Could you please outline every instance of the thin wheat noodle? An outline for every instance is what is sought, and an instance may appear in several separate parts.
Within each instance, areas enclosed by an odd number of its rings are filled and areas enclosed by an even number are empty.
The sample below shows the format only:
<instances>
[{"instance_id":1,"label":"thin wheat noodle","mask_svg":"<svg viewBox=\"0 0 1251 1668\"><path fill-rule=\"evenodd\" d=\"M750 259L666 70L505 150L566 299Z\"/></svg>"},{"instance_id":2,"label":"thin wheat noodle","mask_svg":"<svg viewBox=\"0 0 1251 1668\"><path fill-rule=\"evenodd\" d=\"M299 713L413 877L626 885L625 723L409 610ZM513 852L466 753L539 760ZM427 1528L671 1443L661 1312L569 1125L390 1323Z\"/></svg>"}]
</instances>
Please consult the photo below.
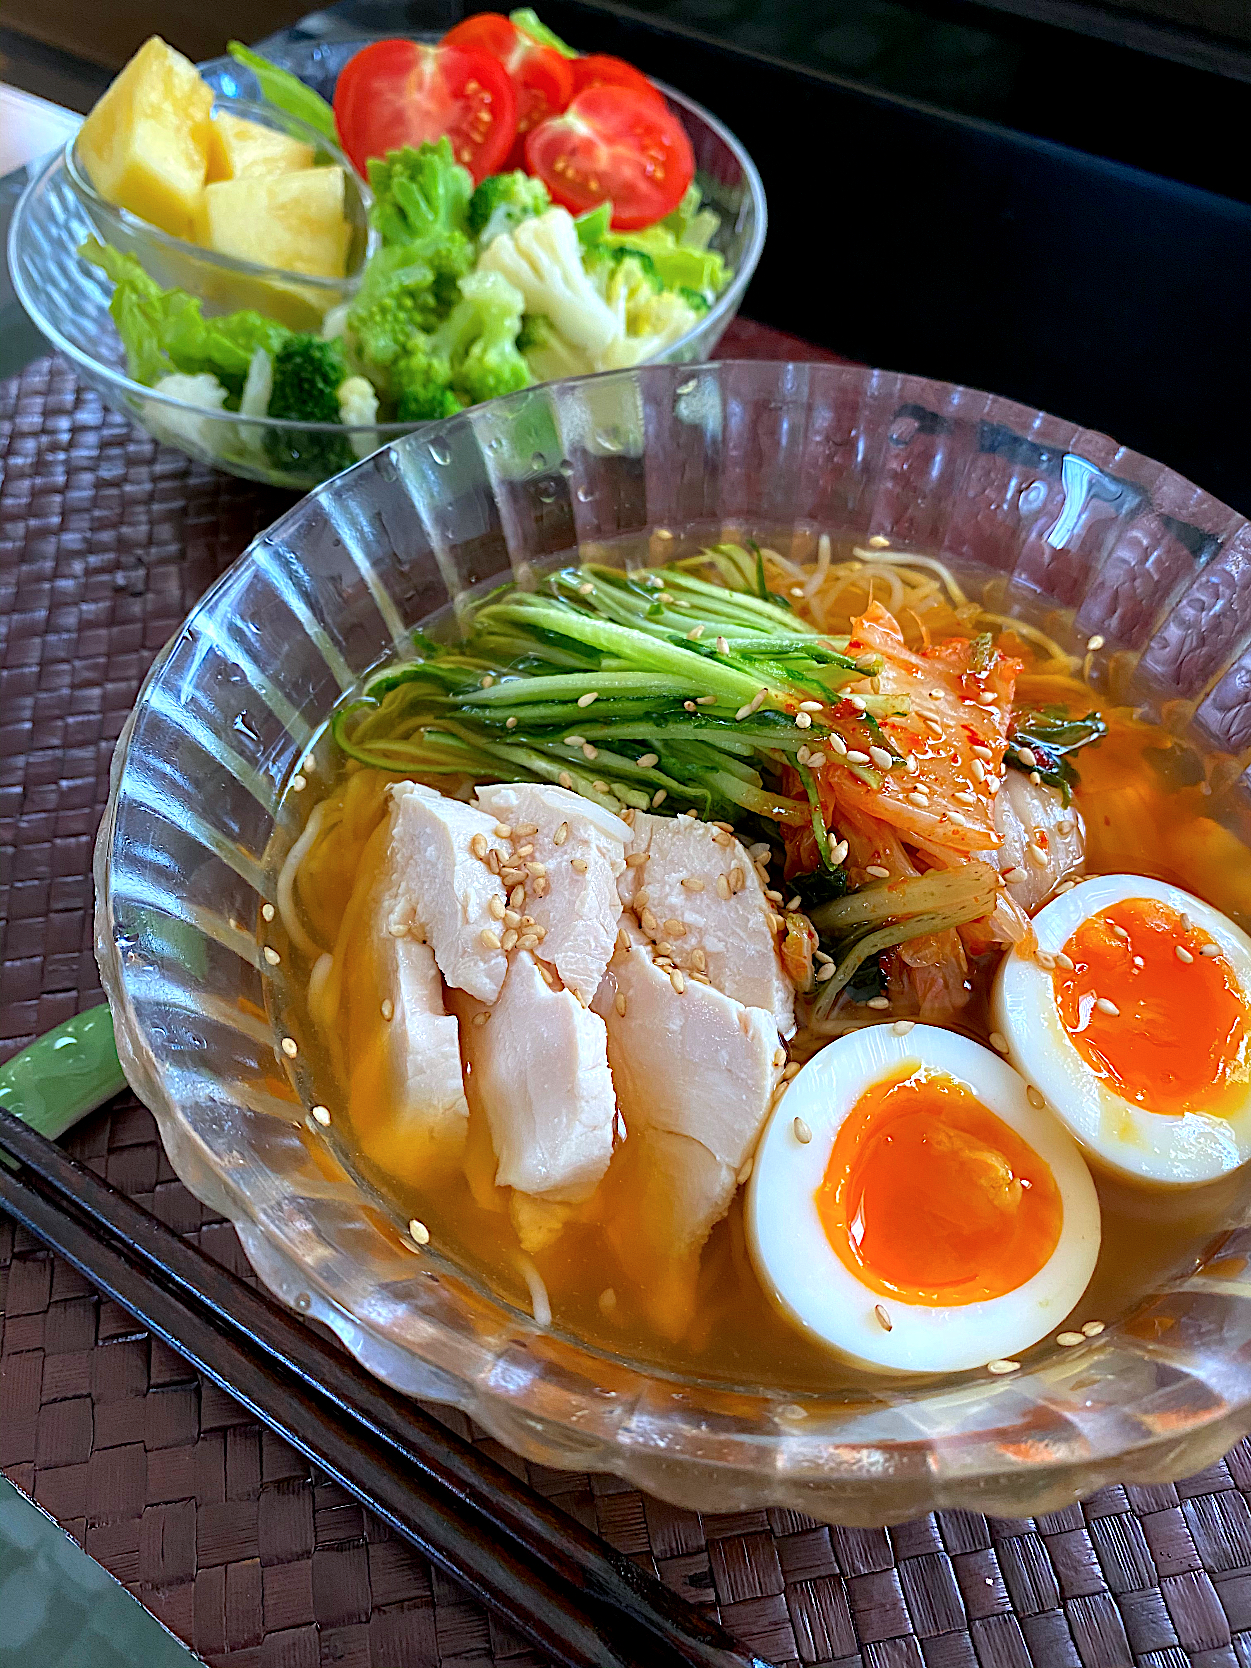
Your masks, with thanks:
<instances>
[{"instance_id":1,"label":"thin wheat noodle","mask_svg":"<svg viewBox=\"0 0 1251 1668\"><path fill-rule=\"evenodd\" d=\"M291 940L304 955L311 959L320 956L321 948L305 930L299 919L294 893L295 878L300 866L316 839L329 802L324 799L314 807L302 832L293 845L279 873L276 888L276 903L284 925Z\"/></svg>"},{"instance_id":2,"label":"thin wheat noodle","mask_svg":"<svg viewBox=\"0 0 1251 1668\"><path fill-rule=\"evenodd\" d=\"M538 1325L545 1328L550 1326L552 1317L550 1298L545 1284L536 1266L529 1256L519 1253L516 1262L529 1291L534 1320Z\"/></svg>"},{"instance_id":3,"label":"thin wheat noodle","mask_svg":"<svg viewBox=\"0 0 1251 1668\"><path fill-rule=\"evenodd\" d=\"M314 964L308 979L307 997L310 1013L318 1025L328 1029L333 1016L320 1014L318 1010L323 998L326 984L333 968L334 960L332 953L323 951Z\"/></svg>"},{"instance_id":4,"label":"thin wheat noodle","mask_svg":"<svg viewBox=\"0 0 1251 1668\"><path fill-rule=\"evenodd\" d=\"M854 547L854 554L878 565L894 565L925 568L939 575L956 607L967 607L969 600L947 565L936 559L919 555L873 551Z\"/></svg>"},{"instance_id":5,"label":"thin wheat noodle","mask_svg":"<svg viewBox=\"0 0 1251 1668\"><path fill-rule=\"evenodd\" d=\"M824 532L818 539L816 567L805 585L805 597L811 599L824 581L830 565L832 546L830 536Z\"/></svg>"}]
</instances>

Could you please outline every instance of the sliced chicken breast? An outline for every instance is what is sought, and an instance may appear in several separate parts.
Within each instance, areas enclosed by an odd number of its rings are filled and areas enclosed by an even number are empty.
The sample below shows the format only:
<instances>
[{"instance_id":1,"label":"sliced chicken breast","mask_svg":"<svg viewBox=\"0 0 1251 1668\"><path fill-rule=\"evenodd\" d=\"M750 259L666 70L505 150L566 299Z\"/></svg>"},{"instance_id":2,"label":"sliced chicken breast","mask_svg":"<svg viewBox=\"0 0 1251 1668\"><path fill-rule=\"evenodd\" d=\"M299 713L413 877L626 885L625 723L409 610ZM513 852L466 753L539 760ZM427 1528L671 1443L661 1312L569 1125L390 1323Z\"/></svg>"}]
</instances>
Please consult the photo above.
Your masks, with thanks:
<instances>
[{"instance_id":1,"label":"sliced chicken breast","mask_svg":"<svg viewBox=\"0 0 1251 1668\"><path fill-rule=\"evenodd\" d=\"M384 927L376 909L367 936L354 960L349 1000L349 1040L353 1061L349 1113L363 1153L390 1174L418 1185L462 1162L468 1125L468 1106L464 1092L457 1020L445 1012L442 985L431 947L412 938L397 938Z\"/></svg>"},{"instance_id":2,"label":"sliced chicken breast","mask_svg":"<svg viewBox=\"0 0 1251 1668\"><path fill-rule=\"evenodd\" d=\"M638 812L626 856L627 871L618 883L623 902L635 909L641 926L653 943L670 945L667 952L682 970L704 972L716 988L748 1007L765 1009L785 1037L794 1032L794 988L783 969L771 920L772 911L753 863L739 841L713 825L689 817L663 818Z\"/></svg>"},{"instance_id":3,"label":"sliced chicken breast","mask_svg":"<svg viewBox=\"0 0 1251 1668\"><path fill-rule=\"evenodd\" d=\"M566 990L552 988L530 952L516 951L504 985L485 1022L473 1023L483 1010L457 1001L469 1093L485 1112L497 1161L496 1184L559 1203L578 1203L593 1191L611 1160L616 1099L607 1060L605 1023Z\"/></svg>"},{"instance_id":4,"label":"sliced chicken breast","mask_svg":"<svg viewBox=\"0 0 1251 1668\"><path fill-rule=\"evenodd\" d=\"M593 1005L608 1027L608 1053L618 1100L628 1134L614 1178L618 1208L610 1216L609 1234L626 1270L645 1292L652 1317L672 1335L680 1335L691 1316L700 1251L713 1227L728 1211L742 1166L750 1158L767 1115L784 1056L773 1018L691 978L679 992L668 972L655 966L651 947L637 944L616 951Z\"/></svg>"},{"instance_id":5,"label":"sliced chicken breast","mask_svg":"<svg viewBox=\"0 0 1251 1668\"><path fill-rule=\"evenodd\" d=\"M994 856L1011 897L1030 915L1036 912L1064 879L1080 873L1085 857L1085 825L1075 805L1065 806L1060 792L1043 783L1034 784L1022 770L1008 768L994 803L994 822L1003 844Z\"/></svg>"},{"instance_id":6,"label":"sliced chicken breast","mask_svg":"<svg viewBox=\"0 0 1251 1668\"><path fill-rule=\"evenodd\" d=\"M384 886L383 929L398 937L408 936L429 943L445 981L489 1003L496 999L505 979L508 960L500 947L505 898L504 884L486 861L492 847L507 856L494 832L496 818L417 783L399 783L391 789L391 833Z\"/></svg>"},{"instance_id":7,"label":"sliced chicken breast","mask_svg":"<svg viewBox=\"0 0 1251 1668\"><path fill-rule=\"evenodd\" d=\"M528 865L524 912L542 933L534 954L555 967L562 981L586 1006L591 1002L613 949L622 909L615 882L625 871L624 852L632 832L624 822L581 796L563 788L534 783L490 784L478 789L478 805L500 825L510 829L513 866Z\"/></svg>"}]
</instances>

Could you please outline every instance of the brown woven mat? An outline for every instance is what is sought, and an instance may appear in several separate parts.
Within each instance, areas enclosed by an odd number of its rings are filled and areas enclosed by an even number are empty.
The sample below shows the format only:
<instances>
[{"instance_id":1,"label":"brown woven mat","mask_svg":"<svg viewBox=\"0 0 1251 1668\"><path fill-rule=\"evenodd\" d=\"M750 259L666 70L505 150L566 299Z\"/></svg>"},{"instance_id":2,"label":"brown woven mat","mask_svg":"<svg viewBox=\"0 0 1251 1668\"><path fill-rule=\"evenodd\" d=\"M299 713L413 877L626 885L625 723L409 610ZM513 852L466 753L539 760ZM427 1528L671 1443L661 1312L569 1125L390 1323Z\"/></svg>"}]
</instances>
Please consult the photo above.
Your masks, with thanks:
<instances>
[{"instance_id":1,"label":"brown woven mat","mask_svg":"<svg viewBox=\"0 0 1251 1668\"><path fill-rule=\"evenodd\" d=\"M247 1668L540 1668L534 1653L236 1405L29 1238L0 1219L0 1466L176 1632L212 1662ZM890 1530L827 1530L790 1511L702 1518L656 1502L612 1480L529 1468L486 1444L571 1514L696 1602L715 1604L730 1632L772 1662L894 1668L1251 1668L1251 1445L1177 1487L1108 1489L1080 1506L1035 1520L996 1521L950 1512ZM90 848L106 793L110 751L147 665L202 590L287 500L189 463L107 412L59 361L42 360L0 391L0 1058L100 995L92 952ZM80 1127L66 1144L103 1176L237 1272L247 1273L233 1228L206 1213L173 1177L148 1113L128 1095ZM725 349L771 358L795 352L791 340L744 325ZM453 1413L452 1427L482 1439Z\"/></svg>"}]
</instances>

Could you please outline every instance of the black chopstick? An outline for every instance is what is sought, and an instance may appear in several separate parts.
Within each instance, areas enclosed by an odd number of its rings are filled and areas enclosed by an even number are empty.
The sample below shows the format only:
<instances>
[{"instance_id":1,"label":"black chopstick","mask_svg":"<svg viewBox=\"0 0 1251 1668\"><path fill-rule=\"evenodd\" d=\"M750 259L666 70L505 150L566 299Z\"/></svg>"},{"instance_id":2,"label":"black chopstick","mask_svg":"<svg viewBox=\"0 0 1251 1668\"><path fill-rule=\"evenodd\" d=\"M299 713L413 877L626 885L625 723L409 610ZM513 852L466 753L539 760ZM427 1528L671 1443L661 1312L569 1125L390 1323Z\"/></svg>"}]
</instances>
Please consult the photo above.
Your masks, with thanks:
<instances>
[{"instance_id":1,"label":"black chopstick","mask_svg":"<svg viewBox=\"0 0 1251 1668\"><path fill-rule=\"evenodd\" d=\"M9 1114L0 1110L0 1143L22 1166L17 1175L0 1166L0 1205L443 1568L558 1663L585 1668L768 1668L760 1659L737 1649L719 1627L409 1401L381 1384L309 1327L218 1265Z\"/></svg>"}]
</instances>

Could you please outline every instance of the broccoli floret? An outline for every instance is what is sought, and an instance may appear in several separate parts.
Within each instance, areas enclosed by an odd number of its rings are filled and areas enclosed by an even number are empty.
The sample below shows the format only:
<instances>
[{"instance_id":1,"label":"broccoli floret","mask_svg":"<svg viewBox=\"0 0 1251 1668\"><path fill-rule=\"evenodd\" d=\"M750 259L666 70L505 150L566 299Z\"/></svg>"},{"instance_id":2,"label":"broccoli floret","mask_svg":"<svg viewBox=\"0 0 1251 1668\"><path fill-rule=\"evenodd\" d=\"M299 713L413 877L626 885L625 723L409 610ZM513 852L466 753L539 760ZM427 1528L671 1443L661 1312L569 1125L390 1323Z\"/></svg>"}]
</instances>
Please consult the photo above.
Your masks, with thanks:
<instances>
[{"instance_id":1,"label":"broccoli floret","mask_svg":"<svg viewBox=\"0 0 1251 1668\"><path fill-rule=\"evenodd\" d=\"M275 354L268 412L270 419L341 424L338 390L348 374L340 343L305 334L292 337ZM293 465L311 478L325 479L356 461L346 436L310 434L282 426L268 433L267 447L272 464L285 468Z\"/></svg>"},{"instance_id":2,"label":"broccoli floret","mask_svg":"<svg viewBox=\"0 0 1251 1668\"><path fill-rule=\"evenodd\" d=\"M373 383L385 401L398 402L400 386L393 368L414 337L436 329L459 299L458 281L472 269L472 245L467 238L459 236L444 243L432 242L424 246L408 245L378 252L368 264L360 289L349 310L343 337L353 366Z\"/></svg>"},{"instance_id":3,"label":"broccoli floret","mask_svg":"<svg viewBox=\"0 0 1251 1668\"><path fill-rule=\"evenodd\" d=\"M517 345L524 305L523 295L495 271L478 271L461 280L461 299L433 339L434 351L450 365L453 390L470 404L515 391L531 383L530 370Z\"/></svg>"},{"instance_id":4,"label":"broccoli floret","mask_svg":"<svg viewBox=\"0 0 1251 1668\"><path fill-rule=\"evenodd\" d=\"M581 249L573 219L565 208L553 207L539 216L522 221L513 231L498 235L479 257L478 270L500 273L522 296L527 314L546 317L551 329L570 349L585 354L591 369L603 368L600 360L622 334L621 322L597 290L583 266Z\"/></svg>"},{"instance_id":5,"label":"broccoli floret","mask_svg":"<svg viewBox=\"0 0 1251 1668\"><path fill-rule=\"evenodd\" d=\"M445 134L435 143L425 142L419 148L405 147L389 152L385 158L371 158L368 164L369 183L375 197L370 217L385 246L425 243L429 240L465 235L468 230L468 211L473 188L472 175L454 159L449 138Z\"/></svg>"},{"instance_id":6,"label":"broccoli floret","mask_svg":"<svg viewBox=\"0 0 1251 1668\"><path fill-rule=\"evenodd\" d=\"M470 200L468 212L469 229L478 239L481 247L485 247L500 233L511 230L524 219L542 214L550 205L550 195L542 181L517 170L511 172L487 176L475 190Z\"/></svg>"},{"instance_id":7,"label":"broccoli floret","mask_svg":"<svg viewBox=\"0 0 1251 1668\"><path fill-rule=\"evenodd\" d=\"M618 319L622 335L629 332L631 311L639 306L643 300L659 292L663 287L649 257L630 250L604 248L586 252L584 262L592 281Z\"/></svg>"},{"instance_id":8,"label":"broccoli floret","mask_svg":"<svg viewBox=\"0 0 1251 1668\"><path fill-rule=\"evenodd\" d=\"M648 257L662 286L668 289L690 288L702 294L709 303L724 289L731 275L722 256L707 246L720 221L713 211L699 209L700 190L692 184L677 210L652 226L627 232L610 231L611 204L603 204L579 218L576 228L589 260L611 252L629 252Z\"/></svg>"},{"instance_id":9,"label":"broccoli floret","mask_svg":"<svg viewBox=\"0 0 1251 1668\"><path fill-rule=\"evenodd\" d=\"M429 336L415 335L395 368L395 379L399 390L396 402L396 418L404 422L428 421L454 415L462 409L465 403L451 387L451 368L447 358L433 349Z\"/></svg>"}]
</instances>

